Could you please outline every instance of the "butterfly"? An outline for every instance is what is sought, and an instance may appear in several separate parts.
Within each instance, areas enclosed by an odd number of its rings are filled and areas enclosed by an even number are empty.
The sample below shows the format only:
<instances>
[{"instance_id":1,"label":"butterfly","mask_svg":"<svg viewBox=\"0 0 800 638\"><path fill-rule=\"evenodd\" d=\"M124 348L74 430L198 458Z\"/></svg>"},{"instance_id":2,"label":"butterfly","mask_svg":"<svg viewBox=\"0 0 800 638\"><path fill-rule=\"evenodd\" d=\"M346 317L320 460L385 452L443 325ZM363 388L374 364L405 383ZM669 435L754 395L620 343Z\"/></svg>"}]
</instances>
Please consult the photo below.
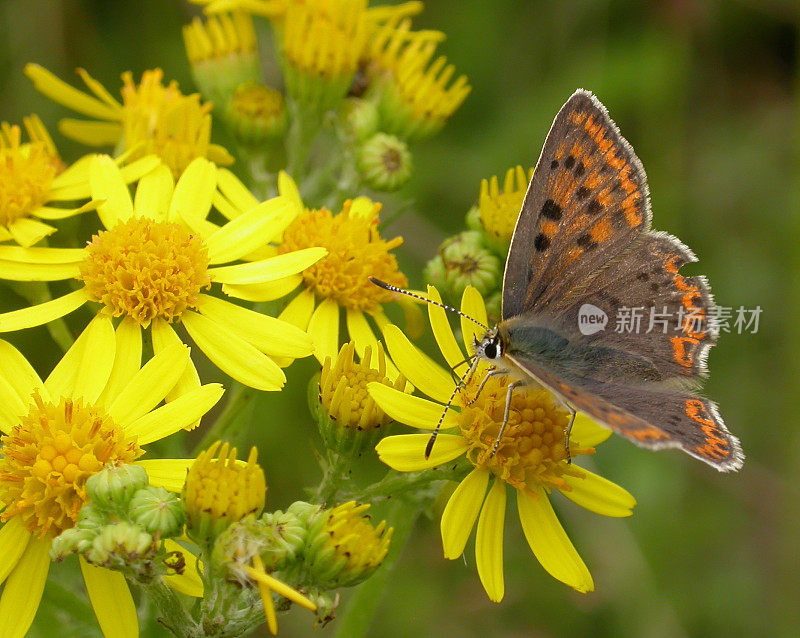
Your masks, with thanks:
<instances>
[{"instance_id":1,"label":"butterfly","mask_svg":"<svg viewBox=\"0 0 800 638\"><path fill-rule=\"evenodd\" d=\"M739 470L744 459L738 439L728 431L715 404L697 393L707 372L706 357L719 334L712 320L716 308L705 277L680 275L680 266L697 260L689 248L669 234L652 230L648 187L643 166L598 99L588 91L578 89L560 109L549 132L523 202L510 247L503 280L502 320L474 344L476 357L468 375L473 374L479 360L490 362L490 374L512 375L516 380L508 386L507 409L514 389L533 381L550 390L571 413L565 444L569 451L569 430L578 410L639 446L652 449L678 448L722 471ZM603 322L622 310L649 309L671 319L654 327L641 324L637 330L614 330ZM595 326L581 325L584 318L595 316ZM438 429L434 431L425 454L429 456ZM501 439L507 416L493 451Z\"/></svg>"}]
</instances>

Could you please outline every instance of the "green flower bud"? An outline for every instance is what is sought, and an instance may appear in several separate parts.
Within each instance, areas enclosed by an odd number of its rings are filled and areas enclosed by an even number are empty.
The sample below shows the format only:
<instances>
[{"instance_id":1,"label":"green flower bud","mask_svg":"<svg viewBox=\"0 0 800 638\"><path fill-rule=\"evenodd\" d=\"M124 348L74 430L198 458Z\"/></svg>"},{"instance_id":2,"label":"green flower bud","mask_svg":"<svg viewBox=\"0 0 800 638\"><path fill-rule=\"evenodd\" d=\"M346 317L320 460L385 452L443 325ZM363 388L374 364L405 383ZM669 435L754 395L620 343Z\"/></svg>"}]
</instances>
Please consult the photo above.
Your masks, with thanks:
<instances>
[{"instance_id":1,"label":"green flower bud","mask_svg":"<svg viewBox=\"0 0 800 638\"><path fill-rule=\"evenodd\" d=\"M387 529L385 520L374 527L365 513L370 504L358 505L352 501L328 510L323 510L317 515L311 516L305 551L306 566L320 588L325 589L356 585L371 575L381 564L387 553L393 529Z\"/></svg>"},{"instance_id":2,"label":"green flower bud","mask_svg":"<svg viewBox=\"0 0 800 638\"><path fill-rule=\"evenodd\" d=\"M248 82L238 86L228 101L224 111L224 119L238 140L249 146L259 146L271 140L280 139L286 131L288 119L283 97L278 91L257 82Z\"/></svg>"},{"instance_id":3,"label":"green flower bud","mask_svg":"<svg viewBox=\"0 0 800 638\"><path fill-rule=\"evenodd\" d=\"M357 140L362 142L377 132L379 123L379 117L376 105L370 100L359 98L349 98L344 101L342 109L342 118L344 122L345 130Z\"/></svg>"},{"instance_id":4,"label":"green flower bud","mask_svg":"<svg viewBox=\"0 0 800 638\"><path fill-rule=\"evenodd\" d=\"M264 547L267 527L261 519L257 519L253 516L248 516L231 524L216 537L211 554L211 560L213 564L225 569L241 583L250 582L246 570L255 555L260 555Z\"/></svg>"},{"instance_id":5,"label":"green flower bud","mask_svg":"<svg viewBox=\"0 0 800 638\"><path fill-rule=\"evenodd\" d=\"M372 188L382 191L392 191L397 189L407 182L412 172L412 165L411 154L406 143L394 136L383 133L376 133L365 141L358 150L357 157L357 167L366 184Z\"/></svg>"},{"instance_id":6,"label":"green flower bud","mask_svg":"<svg viewBox=\"0 0 800 638\"><path fill-rule=\"evenodd\" d=\"M440 255L437 255L428 261L423 270L423 278L426 283L434 286L441 291L447 292L446 277L447 273L444 261Z\"/></svg>"},{"instance_id":7,"label":"green flower bud","mask_svg":"<svg viewBox=\"0 0 800 638\"><path fill-rule=\"evenodd\" d=\"M279 510L273 513L264 513L261 519L266 531L266 542L261 551L261 558L267 570L279 570L296 561L304 548L307 531L307 527L299 517L289 511L283 512Z\"/></svg>"},{"instance_id":8,"label":"green flower bud","mask_svg":"<svg viewBox=\"0 0 800 638\"><path fill-rule=\"evenodd\" d=\"M70 555L76 553L83 553L91 547L96 534L89 530L77 528L69 528L53 539L50 550L50 555L52 560L58 562Z\"/></svg>"},{"instance_id":9,"label":"green flower bud","mask_svg":"<svg viewBox=\"0 0 800 638\"><path fill-rule=\"evenodd\" d=\"M104 527L94 539L91 547L86 555L86 560L95 565L124 564L137 559L146 553L155 549L153 537L145 532L141 527L124 521L120 521Z\"/></svg>"},{"instance_id":10,"label":"green flower bud","mask_svg":"<svg viewBox=\"0 0 800 638\"><path fill-rule=\"evenodd\" d=\"M445 270L445 289L455 298L459 298L467 286L472 285L484 296L498 289L501 281L502 265L499 258L484 247L480 233L473 231L465 231L445 241L440 247L439 254L443 262Z\"/></svg>"},{"instance_id":11,"label":"green flower bud","mask_svg":"<svg viewBox=\"0 0 800 638\"><path fill-rule=\"evenodd\" d=\"M468 212L465 217L465 223L468 229L474 231L483 232L483 226L480 215L480 210L478 206L473 206Z\"/></svg>"},{"instance_id":12,"label":"green flower bud","mask_svg":"<svg viewBox=\"0 0 800 638\"><path fill-rule=\"evenodd\" d=\"M131 521L141 526L146 532L164 538L180 535L185 519L183 505L179 497L163 488L148 486L137 491L131 500L128 509L128 514Z\"/></svg>"},{"instance_id":13,"label":"green flower bud","mask_svg":"<svg viewBox=\"0 0 800 638\"><path fill-rule=\"evenodd\" d=\"M133 495L137 490L148 485L148 479L146 471L141 466L124 464L108 466L88 479L86 483L86 488L92 504L101 508L106 507L112 509L125 508Z\"/></svg>"}]
</instances>

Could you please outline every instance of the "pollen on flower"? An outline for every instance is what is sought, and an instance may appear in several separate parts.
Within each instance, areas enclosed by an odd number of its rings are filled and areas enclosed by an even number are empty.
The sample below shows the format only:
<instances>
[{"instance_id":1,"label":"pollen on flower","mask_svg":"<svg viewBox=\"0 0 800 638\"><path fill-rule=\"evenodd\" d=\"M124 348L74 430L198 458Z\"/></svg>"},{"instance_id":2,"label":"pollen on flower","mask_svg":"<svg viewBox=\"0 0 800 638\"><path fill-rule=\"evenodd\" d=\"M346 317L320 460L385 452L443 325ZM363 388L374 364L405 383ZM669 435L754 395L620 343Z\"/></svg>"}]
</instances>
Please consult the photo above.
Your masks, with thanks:
<instances>
[{"instance_id":1,"label":"pollen on flower","mask_svg":"<svg viewBox=\"0 0 800 638\"><path fill-rule=\"evenodd\" d=\"M7 504L1 518L4 523L19 514L29 530L40 537L57 535L76 524L80 508L87 502L86 480L106 466L121 463L131 463L144 453L133 437L127 437L122 429L106 414L92 405L83 403L81 399L62 399L56 404L46 402L36 393L29 411L12 430L10 434L2 436L4 458L0 462L0 501Z\"/></svg>"},{"instance_id":2,"label":"pollen on flower","mask_svg":"<svg viewBox=\"0 0 800 638\"><path fill-rule=\"evenodd\" d=\"M491 453L503 421L508 387L511 379L500 376L490 377L472 405L467 404L477 395L483 374L475 374L459 397L463 407L459 419L459 427L469 446L467 457L476 466L490 470L499 479L518 489L537 484L562 489L568 489L562 475L575 473L566 461L565 431L569 418L569 413L560 406L550 392L544 389L529 386L513 390L508 423L495 455ZM594 448L581 448L578 442L570 440L570 455L593 454Z\"/></svg>"},{"instance_id":3,"label":"pollen on flower","mask_svg":"<svg viewBox=\"0 0 800 638\"><path fill-rule=\"evenodd\" d=\"M21 144L21 128L3 122L0 126L0 189L0 226L4 226L20 218L28 216L47 202L51 184L61 165L58 155L42 141L32 141L27 144Z\"/></svg>"},{"instance_id":4,"label":"pollen on flower","mask_svg":"<svg viewBox=\"0 0 800 638\"><path fill-rule=\"evenodd\" d=\"M195 307L201 290L210 286L210 277L207 271L209 262L206 248L200 239L192 235L180 224L154 221L144 218L136 218L115 226L112 230L98 232L87 247L88 256L81 268L81 277L93 299L104 304L114 316L128 315L143 326L149 325L152 320L159 317L171 322L179 318L186 309Z\"/></svg>"},{"instance_id":5,"label":"pollen on flower","mask_svg":"<svg viewBox=\"0 0 800 638\"><path fill-rule=\"evenodd\" d=\"M375 204L371 214L355 214L351 209L352 203L349 199L344 204L342 212L334 216L328 209L308 210L298 216L286 230L280 249L281 253L317 246L325 247L328 251L327 256L303 272L305 286L321 298L333 298L340 306L367 312L377 310L380 305L393 300L393 294L372 284L369 279L370 275L398 287L407 287L407 278L400 272L396 258L390 251L399 246L403 241L400 236L388 241L381 238L377 227L380 204Z\"/></svg>"}]
</instances>

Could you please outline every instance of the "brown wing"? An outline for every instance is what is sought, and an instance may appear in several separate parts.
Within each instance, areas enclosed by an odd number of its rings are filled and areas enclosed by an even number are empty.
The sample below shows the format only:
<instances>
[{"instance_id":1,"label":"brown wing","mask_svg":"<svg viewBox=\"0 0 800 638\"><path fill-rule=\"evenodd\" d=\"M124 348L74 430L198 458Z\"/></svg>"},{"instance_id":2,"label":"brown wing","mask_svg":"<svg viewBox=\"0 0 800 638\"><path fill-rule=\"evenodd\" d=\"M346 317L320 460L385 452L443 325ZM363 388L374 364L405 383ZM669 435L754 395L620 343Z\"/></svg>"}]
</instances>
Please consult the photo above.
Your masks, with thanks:
<instances>
[{"instance_id":1,"label":"brown wing","mask_svg":"<svg viewBox=\"0 0 800 638\"><path fill-rule=\"evenodd\" d=\"M604 106L589 91L577 90L559 111L548 135L528 189L512 240L504 276L503 315L505 319L530 311L546 308L550 302L564 297L578 285L591 280L601 266L626 248L649 227L650 215L646 178L640 162L609 116Z\"/></svg>"}]
</instances>

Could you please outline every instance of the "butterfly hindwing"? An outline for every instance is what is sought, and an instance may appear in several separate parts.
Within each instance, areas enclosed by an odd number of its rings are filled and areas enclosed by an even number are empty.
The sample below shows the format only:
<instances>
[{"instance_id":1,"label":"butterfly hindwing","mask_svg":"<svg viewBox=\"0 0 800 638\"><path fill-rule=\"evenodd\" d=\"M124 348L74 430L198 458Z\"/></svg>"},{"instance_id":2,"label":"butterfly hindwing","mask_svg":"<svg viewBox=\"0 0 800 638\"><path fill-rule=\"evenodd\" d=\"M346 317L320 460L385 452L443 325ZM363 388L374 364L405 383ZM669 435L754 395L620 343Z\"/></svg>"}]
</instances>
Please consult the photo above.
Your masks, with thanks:
<instances>
[{"instance_id":1,"label":"butterfly hindwing","mask_svg":"<svg viewBox=\"0 0 800 638\"><path fill-rule=\"evenodd\" d=\"M585 284L601 266L632 243L649 225L650 216L646 178L641 164L628 143L621 135L602 104L590 92L579 90L567 101L556 117L546 140L522 207L510 248L504 279L503 319L526 312L546 309L551 302L561 298L579 284Z\"/></svg>"},{"instance_id":2,"label":"butterfly hindwing","mask_svg":"<svg viewBox=\"0 0 800 638\"><path fill-rule=\"evenodd\" d=\"M533 362L508 356L515 365L525 369L534 379L559 395L570 405L638 445L649 449L678 448L722 471L738 470L742 465L744 458L738 439L728 431L714 403L693 393L656 386L623 385L587 379L572 378L565 380Z\"/></svg>"}]
</instances>

